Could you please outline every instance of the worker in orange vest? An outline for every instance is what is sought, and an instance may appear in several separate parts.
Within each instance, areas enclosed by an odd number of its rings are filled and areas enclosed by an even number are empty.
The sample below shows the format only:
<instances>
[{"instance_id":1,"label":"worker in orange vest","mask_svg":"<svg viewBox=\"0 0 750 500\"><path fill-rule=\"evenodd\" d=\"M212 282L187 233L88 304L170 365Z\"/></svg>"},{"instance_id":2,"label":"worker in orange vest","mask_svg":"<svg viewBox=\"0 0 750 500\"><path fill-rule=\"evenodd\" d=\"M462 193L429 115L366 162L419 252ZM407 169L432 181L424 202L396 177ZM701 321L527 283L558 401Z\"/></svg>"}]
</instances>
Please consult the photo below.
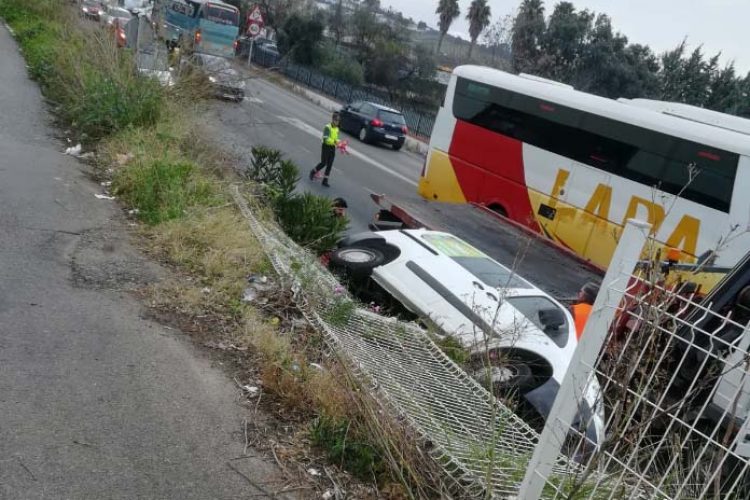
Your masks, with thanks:
<instances>
[{"instance_id":1,"label":"worker in orange vest","mask_svg":"<svg viewBox=\"0 0 750 500\"><path fill-rule=\"evenodd\" d=\"M576 329L576 336L579 341L586 323L590 315L593 304L599 292L599 284L592 282L588 282L582 287L577 296L577 301L571 308L571 312L573 316Z\"/></svg>"}]
</instances>

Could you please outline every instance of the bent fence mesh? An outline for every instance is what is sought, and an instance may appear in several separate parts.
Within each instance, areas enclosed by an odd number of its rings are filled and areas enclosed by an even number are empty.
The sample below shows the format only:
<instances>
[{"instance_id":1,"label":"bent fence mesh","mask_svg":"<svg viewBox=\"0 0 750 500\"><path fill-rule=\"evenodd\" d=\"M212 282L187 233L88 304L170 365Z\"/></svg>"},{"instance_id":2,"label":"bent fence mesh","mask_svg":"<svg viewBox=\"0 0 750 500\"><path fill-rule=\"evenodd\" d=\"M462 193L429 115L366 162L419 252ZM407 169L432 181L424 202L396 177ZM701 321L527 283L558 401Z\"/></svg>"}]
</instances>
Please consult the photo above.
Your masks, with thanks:
<instances>
[{"instance_id":1,"label":"bent fence mesh","mask_svg":"<svg viewBox=\"0 0 750 500\"><path fill-rule=\"evenodd\" d=\"M750 498L750 419L745 419L750 409L750 310L735 298L733 303L718 310L688 285L668 286L643 271L616 285L626 298L616 308L617 316L593 369L602 388L606 414L607 441L599 453L591 455L574 478L568 477L566 488L560 488L561 481L553 475L547 479L547 491L565 499L574 490L577 498L622 498L625 491L636 489L643 495L654 498ZM575 447L584 443L580 435Z\"/></svg>"},{"instance_id":2,"label":"bent fence mesh","mask_svg":"<svg viewBox=\"0 0 750 500\"><path fill-rule=\"evenodd\" d=\"M545 481L542 498L750 498L750 420L744 418L750 408L750 310L734 307L717 310L688 288L668 287L643 271L628 279L614 281L609 287L623 293L624 300L614 307L616 315L593 369L601 389L600 398L605 408L606 441L593 451L583 435L572 428L564 442L566 452L555 454L555 467ZM273 224L259 221L235 186L234 197L278 273L291 284L301 310L364 385L371 387L375 398L389 414L408 425L432 444L432 455L450 477L470 495L488 491L499 498L516 497L540 435L443 354L420 326L381 316L355 306L347 294L338 292L336 279ZM343 310L351 311L344 318L339 313Z\"/></svg>"},{"instance_id":3,"label":"bent fence mesh","mask_svg":"<svg viewBox=\"0 0 750 500\"><path fill-rule=\"evenodd\" d=\"M277 53L268 51L261 47L253 49L252 62L265 67L275 67L281 65L281 69L288 78L321 92L341 102L369 101L400 110L404 116L407 126L412 134L421 137L430 138L435 122L436 114L413 108L392 102L387 93L352 85L323 74L311 68L291 63L281 58Z\"/></svg>"},{"instance_id":4,"label":"bent fence mesh","mask_svg":"<svg viewBox=\"0 0 750 500\"><path fill-rule=\"evenodd\" d=\"M364 384L373 387L375 398L390 415L409 424L413 430L432 443L432 455L456 484L463 485L466 492L489 491L495 496L503 498L515 495L538 437L537 433L507 407L493 398L485 389L445 355L418 325L384 317L354 306L352 299L338 288L336 279L311 256L303 251L273 224L262 223L249 208L236 185L233 194L239 207L279 275L290 282L299 306L308 320L325 335L327 342ZM573 466L560 458L558 471L562 473ZM342 319L340 311L352 311Z\"/></svg>"}]
</instances>

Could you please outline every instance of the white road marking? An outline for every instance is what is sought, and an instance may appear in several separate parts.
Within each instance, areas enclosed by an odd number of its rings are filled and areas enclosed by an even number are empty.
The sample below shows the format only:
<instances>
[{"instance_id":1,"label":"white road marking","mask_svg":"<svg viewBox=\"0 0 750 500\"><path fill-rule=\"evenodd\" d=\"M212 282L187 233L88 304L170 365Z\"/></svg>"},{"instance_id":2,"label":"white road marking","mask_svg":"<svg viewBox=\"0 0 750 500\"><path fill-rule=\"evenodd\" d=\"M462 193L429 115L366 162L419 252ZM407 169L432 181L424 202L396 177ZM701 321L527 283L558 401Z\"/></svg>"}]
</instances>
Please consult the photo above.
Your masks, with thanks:
<instances>
[{"instance_id":1,"label":"white road marking","mask_svg":"<svg viewBox=\"0 0 750 500\"><path fill-rule=\"evenodd\" d=\"M392 169L356 150L349 146L347 149L348 153L366 162L384 172L388 173L401 180L415 187L419 186L417 182ZM291 117L279 117L280 119L309 134L317 138L322 138L322 130L319 130L297 118Z\"/></svg>"},{"instance_id":2,"label":"white road marking","mask_svg":"<svg viewBox=\"0 0 750 500\"><path fill-rule=\"evenodd\" d=\"M259 104L263 104L265 102L264 101L258 98L254 97L247 97L247 95L244 99L245 102L247 102Z\"/></svg>"}]
</instances>

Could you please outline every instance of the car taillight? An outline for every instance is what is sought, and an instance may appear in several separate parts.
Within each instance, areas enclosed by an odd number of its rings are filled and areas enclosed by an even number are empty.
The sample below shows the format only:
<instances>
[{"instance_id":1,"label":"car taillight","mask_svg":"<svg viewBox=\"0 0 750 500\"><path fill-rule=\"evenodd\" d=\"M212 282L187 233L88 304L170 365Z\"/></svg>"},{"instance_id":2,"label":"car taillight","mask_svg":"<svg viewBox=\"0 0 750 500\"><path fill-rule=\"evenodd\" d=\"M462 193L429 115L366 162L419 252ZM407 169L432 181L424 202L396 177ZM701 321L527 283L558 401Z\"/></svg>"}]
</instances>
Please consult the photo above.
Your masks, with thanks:
<instances>
[{"instance_id":1,"label":"car taillight","mask_svg":"<svg viewBox=\"0 0 750 500\"><path fill-rule=\"evenodd\" d=\"M408 127L404 125L405 126L402 126L401 130L404 134L408 134Z\"/></svg>"},{"instance_id":2,"label":"car taillight","mask_svg":"<svg viewBox=\"0 0 750 500\"><path fill-rule=\"evenodd\" d=\"M236 39L233 43L233 48L236 52L238 46L238 42Z\"/></svg>"},{"instance_id":3,"label":"car taillight","mask_svg":"<svg viewBox=\"0 0 750 500\"><path fill-rule=\"evenodd\" d=\"M370 124L374 127L383 127L384 123L380 120L376 118L376 119L371 120Z\"/></svg>"},{"instance_id":4,"label":"car taillight","mask_svg":"<svg viewBox=\"0 0 750 500\"><path fill-rule=\"evenodd\" d=\"M194 40L196 44L200 44L202 39L202 35L200 31L196 31L195 35Z\"/></svg>"}]
</instances>

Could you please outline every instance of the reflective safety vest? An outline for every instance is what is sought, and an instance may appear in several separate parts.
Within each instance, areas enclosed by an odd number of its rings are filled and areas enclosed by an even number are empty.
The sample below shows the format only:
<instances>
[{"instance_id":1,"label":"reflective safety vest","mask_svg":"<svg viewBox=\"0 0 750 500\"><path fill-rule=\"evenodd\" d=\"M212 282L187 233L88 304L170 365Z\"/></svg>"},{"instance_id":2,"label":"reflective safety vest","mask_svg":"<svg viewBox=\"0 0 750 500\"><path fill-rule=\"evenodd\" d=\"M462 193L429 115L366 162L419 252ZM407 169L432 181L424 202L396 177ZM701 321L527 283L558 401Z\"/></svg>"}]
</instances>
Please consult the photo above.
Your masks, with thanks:
<instances>
[{"instance_id":1,"label":"reflective safety vest","mask_svg":"<svg viewBox=\"0 0 750 500\"><path fill-rule=\"evenodd\" d=\"M339 134L339 128L330 123L325 126L324 130L323 141L325 145L332 146L336 146L338 142Z\"/></svg>"},{"instance_id":2,"label":"reflective safety vest","mask_svg":"<svg viewBox=\"0 0 750 500\"><path fill-rule=\"evenodd\" d=\"M572 306L572 312L576 329L576 336L579 341L584 330L585 325L590 315L592 308L592 304L583 303L579 303Z\"/></svg>"}]
</instances>

